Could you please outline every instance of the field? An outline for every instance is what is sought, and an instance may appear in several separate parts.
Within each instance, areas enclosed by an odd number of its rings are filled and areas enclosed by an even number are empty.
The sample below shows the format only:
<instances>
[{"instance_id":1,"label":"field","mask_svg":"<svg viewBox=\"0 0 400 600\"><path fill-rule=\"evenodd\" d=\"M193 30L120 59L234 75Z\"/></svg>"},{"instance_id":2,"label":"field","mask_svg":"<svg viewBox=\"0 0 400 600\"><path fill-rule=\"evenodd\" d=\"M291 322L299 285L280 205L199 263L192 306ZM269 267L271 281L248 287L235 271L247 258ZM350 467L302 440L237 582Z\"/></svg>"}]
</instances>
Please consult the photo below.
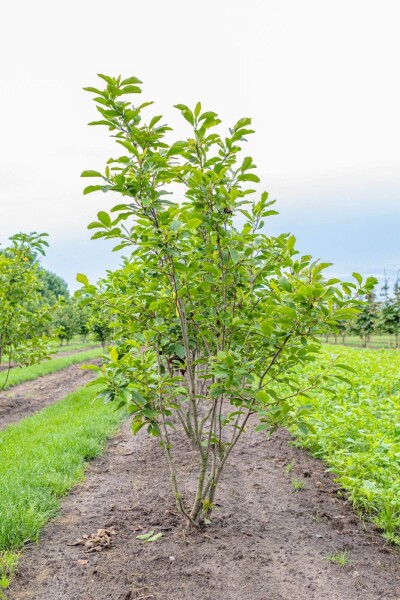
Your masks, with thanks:
<instances>
[{"instance_id":1,"label":"field","mask_svg":"<svg viewBox=\"0 0 400 600\"><path fill-rule=\"evenodd\" d=\"M122 425L125 414L95 399L95 388L56 395L54 389L66 390L67 372L80 372L77 364L9 389L0 398L0 414L6 422L16 422L12 415L1 412L1 399L27 397L26 414L13 409L19 421L0 432L1 463L0 470L0 580L7 598L60 600L68 588L68 597L125 598L190 598L221 597L235 599L239 580L233 576L239 566L247 572L247 597L261 600L265 568L271 585L271 599L322 598L328 585L334 598L356 598L393 600L399 582L396 544L400 544L400 354L387 350L361 350L341 347L325 347L321 359L323 364L332 352L356 370L347 374L353 385L337 380L332 391L313 394L308 420L313 426L313 434L277 432L270 441L253 431L242 440L236 461L231 462L217 498L218 508L212 526L189 542L181 527L169 490L167 466L158 442L141 433L134 439L126 422L106 450L105 442ZM112 531L110 547L88 555L76 541L101 530ZM195 484L191 474L193 454L177 431L176 440L187 487ZM164 534L156 544L143 544L135 536L151 529ZM86 479L68 496L63 498L84 476L85 463L104 452L87 471ZM81 385L84 381L74 378L71 386ZM81 370L87 381L91 373ZM43 404L39 394L49 398ZM294 585L293 572L300 583Z\"/></svg>"},{"instance_id":2,"label":"field","mask_svg":"<svg viewBox=\"0 0 400 600\"><path fill-rule=\"evenodd\" d=\"M394 336L373 334L367 342L366 347L372 349L379 349L383 348L390 349L395 349L395 341ZM335 345L337 344L360 348L364 347L364 343L359 336L354 336L346 335L343 340L339 335L336 339L333 336L321 338L325 343Z\"/></svg>"},{"instance_id":3,"label":"field","mask_svg":"<svg viewBox=\"0 0 400 600\"><path fill-rule=\"evenodd\" d=\"M340 381L334 387L334 393L320 392L311 400L312 414L310 421L315 426L315 432L299 437L299 441L316 456L322 458L328 463L338 482L348 495L356 508L371 516L384 533L387 540L400 544L400 353L393 351L356 350L337 346L325 350L325 357L332 353L339 354L343 362L352 366L355 372L349 375L352 385Z\"/></svg>"}]
</instances>

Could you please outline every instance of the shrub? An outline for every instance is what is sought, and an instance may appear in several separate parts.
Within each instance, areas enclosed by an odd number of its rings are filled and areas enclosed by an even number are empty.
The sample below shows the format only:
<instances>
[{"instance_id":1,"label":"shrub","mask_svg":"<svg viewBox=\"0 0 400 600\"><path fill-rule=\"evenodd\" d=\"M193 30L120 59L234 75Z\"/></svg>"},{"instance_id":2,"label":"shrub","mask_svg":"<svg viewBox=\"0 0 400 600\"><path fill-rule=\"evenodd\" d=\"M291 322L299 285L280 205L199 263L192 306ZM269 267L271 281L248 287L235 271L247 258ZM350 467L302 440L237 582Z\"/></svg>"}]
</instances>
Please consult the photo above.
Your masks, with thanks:
<instances>
[{"instance_id":1,"label":"shrub","mask_svg":"<svg viewBox=\"0 0 400 600\"><path fill-rule=\"evenodd\" d=\"M120 345L111 349L107 364L99 370L104 399L130 405L134 434L144 426L151 435L159 436L170 467L172 485L177 506L189 523L196 526L209 522L223 468L254 414L258 417L257 429L271 432L280 425L295 422L305 429L306 405L294 410L292 403L295 396L307 397L308 391L327 379L329 369L300 383L298 368L316 359L320 346L317 335L337 331L338 324L356 315L362 278L355 273L355 283L345 283L322 276L327 265L297 252L293 235L270 236L264 232L265 220L276 213L266 191L258 199L248 186L259 182L252 158L241 154L242 146L252 132L250 118L241 118L224 137L217 132L220 121L216 113L203 110L199 102L193 110L182 104L175 106L192 129L188 139L171 143L165 139L170 129L158 115L143 123L142 115L149 102L134 107L124 96L141 92L140 81L133 77L124 80L101 75L106 89L85 88L94 94L101 120L93 123L107 126L124 154L108 161L104 174L85 170L81 176L99 178L101 183L86 187L85 194L98 190L116 192L123 198L109 213L102 211L89 228L98 230L93 237L118 239L116 249L132 249L121 269L110 273L98 289L79 274L85 296L101 294L102 306L108 309ZM182 497L174 455L175 429L180 428L189 438L198 456L197 490L193 498ZM362 294L374 284L372 278L363 285Z\"/></svg>"}]
</instances>

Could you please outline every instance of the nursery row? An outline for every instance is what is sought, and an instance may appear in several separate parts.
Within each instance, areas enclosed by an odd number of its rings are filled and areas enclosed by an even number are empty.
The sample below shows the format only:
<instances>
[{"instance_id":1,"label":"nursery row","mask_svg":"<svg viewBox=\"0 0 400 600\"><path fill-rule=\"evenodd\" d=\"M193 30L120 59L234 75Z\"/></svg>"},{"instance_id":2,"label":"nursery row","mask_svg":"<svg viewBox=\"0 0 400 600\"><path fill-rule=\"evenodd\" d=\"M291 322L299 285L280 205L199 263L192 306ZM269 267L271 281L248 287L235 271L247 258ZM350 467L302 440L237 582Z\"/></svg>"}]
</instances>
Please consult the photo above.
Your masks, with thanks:
<instances>
[{"instance_id":1,"label":"nursery row","mask_svg":"<svg viewBox=\"0 0 400 600\"><path fill-rule=\"evenodd\" d=\"M361 350L330 346L325 349L320 361L327 361L332 353L339 354L342 362L352 366L355 372L348 375L351 385L342 380L329 386L332 391L319 391L310 400L311 409L309 420L315 431L299 435L298 440L316 456L325 460L335 474L338 482L348 494L355 507L371 516L389 541L400 544L400 356L396 351L382 350Z\"/></svg>"}]
</instances>

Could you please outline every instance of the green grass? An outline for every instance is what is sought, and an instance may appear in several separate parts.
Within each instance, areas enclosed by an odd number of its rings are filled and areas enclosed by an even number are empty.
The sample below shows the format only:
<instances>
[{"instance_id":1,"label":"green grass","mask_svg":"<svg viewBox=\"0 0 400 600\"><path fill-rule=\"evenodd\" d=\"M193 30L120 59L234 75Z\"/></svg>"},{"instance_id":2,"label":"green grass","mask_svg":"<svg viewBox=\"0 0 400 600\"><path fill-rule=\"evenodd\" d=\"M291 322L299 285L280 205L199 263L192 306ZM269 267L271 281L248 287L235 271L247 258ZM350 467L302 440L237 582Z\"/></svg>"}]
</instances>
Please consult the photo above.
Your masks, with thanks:
<instances>
[{"instance_id":1,"label":"green grass","mask_svg":"<svg viewBox=\"0 0 400 600\"><path fill-rule=\"evenodd\" d=\"M63 352L78 351L82 351L95 347L100 347L100 343L93 341L85 343L73 343L66 345L61 346L60 344L54 345L54 351L58 353Z\"/></svg>"},{"instance_id":2,"label":"green grass","mask_svg":"<svg viewBox=\"0 0 400 600\"><path fill-rule=\"evenodd\" d=\"M299 492L305 489L306 486L304 481L301 480L297 478L292 478L291 482L291 486L292 492Z\"/></svg>"},{"instance_id":3,"label":"green grass","mask_svg":"<svg viewBox=\"0 0 400 600\"><path fill-rule=\"evenodd\" d=\"M5 551L0 553L0 599L5 599L5 595L1 592L9 587L10 579L13 576L17 569L19 558L20 553L13 551Z\"/></svg>"},{"instance_id":4,"label":"green grass","mask_svg":"<svg viewBox=\"0 0 400 600\"><path fill-rule=\"evenodd\" d=\"M352 366L356 372L345 374L353 383L352 387L340 381L334 384L334 396L325 391L315 392L313 397L308 403L313 407L308 421L316 428L314 433L298 434L298 443L309 449L315 456L325 460L336 475L336 480L347 493L356 508L368 515L383 531L386 539L400 545L400 353L393 350L362 350L336 346L324 348L321 361L331 353L340 354L341 362ZM298 403L305 404L304 399Z\"/></svg>"},{"instance_id":5,"label":"green grass","mask_svg":"<svg viewBox=\"0 0 400 600\"><path fill-rule=\"evenodd\" d=\"M78 352L70 356L54 358L32 366L19 368L20 367L13 368L10 372L7 383L4 389L6 389L23 382L33 380L37 378L60 370L74 364L90 360L102 353L101 347L83 352ZM6 378L6 372L0 372L0 390L2 385Z\"/></svg>"},{"instance_id":6,"label":"green grass","mask_svg":"<svg viewBox=\"0 0 400 600\"><path fill-rule=\"evenodd\" d=\"M65 352L79 351L83 351L94 348L101 348L100 344L95 341L85 342L81 342L77 340L77 341L62 346L55 342L50 344L53 350L53 353L57 354ZM3 355L2 360L2 365L7 365L8 357L7 355Z\"/></svg>"},{"instance_id":7,"label":"green grass","mask_svg":"<svg viewBox=\"0 0 400 600\"><path fill-rule=\"evenodd\" d=\"M343 551L338 551L331 554L325 557L328 561L334 564L336 564L342 567L343 567L349 564L350 560L349 559L349 551L347 550L341 550Z\"/></svg>"},{"instance_id":8,"label":"green grass","mask_svg":"<svg viewBox=\"0 0 400 600\"><path fill-rule=\"evenodd\" d=\"M384 335L372 335L370 339L367 344L367 348L374 349L386 348L389 349L395 347L395 340L394 336ZM345 345L353 347L363 347L363 341L357 336L345 336ZM339 335L337 338L337 344L343 345L342 339ZM330 337L327 343L331 344L335 344L335 341L333 337ZM326 343L325 336L320 340Z\"/></svg>"},{"instance_id":9,"label":"green grass","mask_svg":"<svg viewBox=\"0 0 400 600\"><path fill-rule=\"evenodd\" d=\"M7 580L15 568L18 552L28 540L37 541L41 530L48 520L59 511L59 499L71 489L73 485L84 477L85 462L101 454L105 446L106 441L119 427L125 415L123 411L115 411L115 407L95 398L96 390L92 387L74 392L61 401L28 418L6 428L0 435L0 582L3 581L3 588L7 586Z\"/></svg>"}]
</instances>

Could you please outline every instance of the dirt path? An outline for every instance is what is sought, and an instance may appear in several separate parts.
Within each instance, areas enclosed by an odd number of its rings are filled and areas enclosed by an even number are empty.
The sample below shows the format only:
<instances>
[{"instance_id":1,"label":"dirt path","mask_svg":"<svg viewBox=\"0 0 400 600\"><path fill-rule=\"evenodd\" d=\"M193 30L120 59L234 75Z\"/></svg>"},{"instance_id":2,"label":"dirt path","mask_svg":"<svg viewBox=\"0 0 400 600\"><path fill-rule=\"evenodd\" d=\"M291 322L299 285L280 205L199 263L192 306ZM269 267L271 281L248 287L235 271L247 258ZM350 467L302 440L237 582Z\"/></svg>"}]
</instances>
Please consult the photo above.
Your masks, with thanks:
<instances>
[{"instance_id":1,"label":"dirt path","mask_svg":"<svg viewBox=\"0 0 400 600\"><path fill-rule=\"evenodd\" d=\"M387 545L371 526L364 526L347 503L338 497L335 487L323 464L288 444L289 435L282 430L269 443L259 434L250 434L237 450L235 462L229 465L218 496L219 509L211 527L200 533L185 533L176 515L170 492L167 466L157 440L141 434L133 439L126 424L121 433L113 439L106 454L89 465L86 478L64 501L60 515L44 529L40 544L30 547L21 562L19 572L6 596L11 600L354 600L400 600L400 552ZM107 526L115 529L110 548L99 552L85 553L82 547L67 544ZM345 568L332 564L325 558L337 550L349 549L350 563ZM150 529L164 532L164 537L156 543L143 544L135 536ZM178 452L186 474L194 467L191 451L182 443ZM291 476L304 480L306 488L299 493L291 493ZM194 482L187 476L183 490L193 489ZM293 471L287 476L284 466L294 460Z\"/></svg>"},{"instance_id":2,"label":"dirt path","mask_svg":"<svg viewBox=\"0 0 400 600\"><path fill-rule=\"evenodd\" d=\"M83 386L91 379L93 375L91 371L85 371L80 369L81 364L75 364L66 368L50 374L42 376L37 379L19 384L5 391L0 393L0 429L1 429L26 417L61 399L79 387ZM88 360L84 364L95 362Z\"/></svg>"}]
</instances>

